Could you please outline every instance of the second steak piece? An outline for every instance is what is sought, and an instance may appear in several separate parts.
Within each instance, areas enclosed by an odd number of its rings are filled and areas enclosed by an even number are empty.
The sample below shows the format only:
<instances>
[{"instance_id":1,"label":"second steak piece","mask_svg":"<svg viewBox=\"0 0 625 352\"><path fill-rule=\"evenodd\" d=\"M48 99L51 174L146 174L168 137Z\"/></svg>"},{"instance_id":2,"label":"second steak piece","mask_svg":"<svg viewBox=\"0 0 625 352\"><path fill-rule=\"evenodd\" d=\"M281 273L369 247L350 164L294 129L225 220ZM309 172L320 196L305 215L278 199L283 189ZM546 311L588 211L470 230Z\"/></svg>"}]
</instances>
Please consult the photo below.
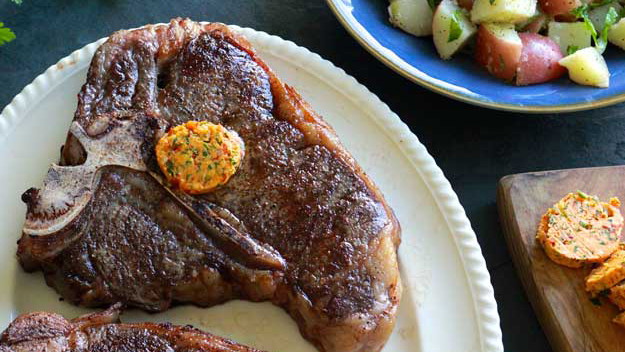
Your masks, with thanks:
<instances>
[{"instance_id":1,"label":"second steak piece","mask_svg":"<svg viewBox=\"0 0 625 352\"><path fill-rule=\"evenodd\" d=\"M255 349L238 344L233 341L210 334L188 326L177 326L170 324L139 323L131 324L125 324L119 323L118 318L120 311L118 304L102 312L86 315L69 321L56 313L40 312L19 315L0 336L0 352L125 352L262 352Z\"/></svg>"},{"instance_id":2,"label":"second steak piece","mask_svg":"<svg viewBox=\"0 0 625 352\"><path fill-rule=\"evenodd\" d=\"M245 40L221 24L202 24L186 20L174 20L170 24L114 33L95 53L59 165L52 166L41 189L29 189L23 196L29 211L17 254L24 269L44 271L47 282L70 302L86 306L104 306L118 301L150 311L163 311L176 302L208 306L239 298L255 301L269 300L286 309L297 322L303 335L325 352L375 352L382 348L393 329L401 288L396 251L399 244L399 225L382 195L339 142L335 133L291 88L280 81ZM164 131L190 120L200 120L222 125L238 134L245 144L245 155L237 172L226 184L209 193L192 197L168 186L154 160L154 142Z\"/></svg>"}]
</instances>

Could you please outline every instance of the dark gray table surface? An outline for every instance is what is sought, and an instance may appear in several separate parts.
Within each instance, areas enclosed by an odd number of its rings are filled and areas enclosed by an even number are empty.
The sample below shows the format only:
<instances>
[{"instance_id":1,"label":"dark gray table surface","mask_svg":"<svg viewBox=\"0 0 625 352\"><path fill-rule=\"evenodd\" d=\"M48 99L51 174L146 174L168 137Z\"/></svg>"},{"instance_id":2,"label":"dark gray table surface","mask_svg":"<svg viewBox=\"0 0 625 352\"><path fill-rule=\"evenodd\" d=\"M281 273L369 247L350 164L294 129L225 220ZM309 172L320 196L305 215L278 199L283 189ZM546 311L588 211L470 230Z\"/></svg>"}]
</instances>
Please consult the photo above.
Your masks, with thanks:
<instances>
[{"instance_id":1,"label":"dark gray table surface","mask_svg":"<svg viewBox=\"0 0 625 352\"><path fill-rule=\"evenodd\" d=\"M493 111L457 102L430 92L399 76L372 57L351 38L334 17L324 1L296 0L158 1L109 0L25 0L20 7L7 0L0 0L0 20L16 32L18 39L0 48L0 107L6 106L15 95L45 69L73 51L118 29L136 27L147 23L164 22L174 16L187 16L197 20L216 21L250 27L280 36L308 48L342 68L376 94L396 112L426 146L450 181L467 212L482 248L491 275L500 314L505 350L509 352L542 352L551 350L524 293L508 253L498 221L495 199L497 181L504 175L526 171L625 164L625 104L593 111L559 115L531 115Z\"/></svg>"}]
</instances>

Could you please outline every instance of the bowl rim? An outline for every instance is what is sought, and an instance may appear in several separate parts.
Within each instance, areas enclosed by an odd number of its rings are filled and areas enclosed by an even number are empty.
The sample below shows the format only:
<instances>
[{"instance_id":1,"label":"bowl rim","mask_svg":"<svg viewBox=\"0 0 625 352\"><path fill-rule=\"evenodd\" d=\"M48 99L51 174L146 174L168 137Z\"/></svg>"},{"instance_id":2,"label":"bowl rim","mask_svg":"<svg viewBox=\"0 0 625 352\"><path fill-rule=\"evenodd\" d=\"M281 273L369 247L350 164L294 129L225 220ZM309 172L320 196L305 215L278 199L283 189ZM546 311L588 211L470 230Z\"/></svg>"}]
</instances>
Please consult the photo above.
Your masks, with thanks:
<instances>
[{"instance_id":1,"label":"bowl rim","mask_svg":"<svg viewBox=\"0 0 625 352\"><path fill-rule=\"evenodd\" d=\"M335 16L351 36L374 57L405 78L431 91L456 100L478 106L502 111L538 114L575 112L601 108L620 103L625 101L625 92L619 93L606 98L580 103L552 105L533 105L500 103L484 100L460 93L444 87L437 83L435 79L425 73L420 77L409 72L403 66L413 66L400 58L394 59L382 53L387 50L381 44L374 40L372 35L345 9L346 5L340 3L347 1L351 4L351 0L325 0L329 7Z\"/></svg>"}]
</instances>

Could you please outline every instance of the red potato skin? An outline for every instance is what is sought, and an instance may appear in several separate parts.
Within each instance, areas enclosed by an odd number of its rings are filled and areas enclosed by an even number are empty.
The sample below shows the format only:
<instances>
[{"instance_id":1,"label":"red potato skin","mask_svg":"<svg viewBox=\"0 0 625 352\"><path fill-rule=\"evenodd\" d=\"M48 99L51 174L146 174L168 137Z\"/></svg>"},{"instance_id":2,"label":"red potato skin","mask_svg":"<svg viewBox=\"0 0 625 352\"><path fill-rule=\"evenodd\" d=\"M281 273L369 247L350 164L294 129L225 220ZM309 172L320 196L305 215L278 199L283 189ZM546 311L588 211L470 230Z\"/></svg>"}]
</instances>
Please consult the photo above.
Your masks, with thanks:
<instances>
[{"instance_id":1,"label":"red potato skin","mask_svg":"<svg viewBox=\"0 0 625 352\"><path fill-rule=\"evenodd\" d=\"M521 55L522 47L521 43L514 43L501 39L496 36L484 26L480 25L478 29L475 52L475 58L478 63L487 69L490 73L496 77L512 82L515 78Z\"/></svg>"},{"instance_id":2,"label":"red potato skin","mask_svg":"<svg viewBox=\"0 0 625 352\"><path fill-rule=\"evenodd\" d=\"M583 4L580 0L539 0L540 7L544 13L552 16L567 15L573 10Z\"/></svg>"},{"instance_id":3,"label":"red potato skin","mask_svg":"<svg viewBox=\"0 0 625 352\"><path fill-rule=\"evenodd\" d=\"M557 63L563 56L559 47L554 41L547 37L534 33L519 33L523 46L516 77L516 84L520 86L547 82L558 78L566 73L566 69Z\"/></svg>"},{"instance_id":4,"label":"red potato skin","mask_svg":"<svg viewBox=\"0 0 625 352\"><path fill-rule=\"evenodd\" d=\"M473 6L474 0L457 0L458 5L462 8L468 11L471 11Z\"/></svg>"}]
</instances>

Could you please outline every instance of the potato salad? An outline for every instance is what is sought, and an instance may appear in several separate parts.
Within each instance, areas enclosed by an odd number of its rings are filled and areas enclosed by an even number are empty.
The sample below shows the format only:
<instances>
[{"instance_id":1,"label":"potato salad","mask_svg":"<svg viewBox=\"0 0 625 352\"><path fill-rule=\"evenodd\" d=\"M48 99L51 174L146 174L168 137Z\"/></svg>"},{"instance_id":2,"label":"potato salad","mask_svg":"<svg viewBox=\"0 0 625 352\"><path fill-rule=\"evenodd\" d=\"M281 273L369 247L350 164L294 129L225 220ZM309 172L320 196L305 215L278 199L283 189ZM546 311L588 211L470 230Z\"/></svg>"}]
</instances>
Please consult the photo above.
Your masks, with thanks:
<instances>
[{"instance_id":1,"label":"potato salad","mask_svg":"<svg viewBox=\"0 0 625 352\"><path fill-rule=\"evenodd\" d=\"M610 81L610 73L603 55L609 43L625 51L625 0L391 0L389 7L390 20L392 24L415 36L432 36L434 44L441 58L446 60L461 52L471 52L475 61L492 75L508 82L521 86L548 82L568 73L569 78L578 84L603 88L608 88Z\"/></svg>"}]
</instances>

